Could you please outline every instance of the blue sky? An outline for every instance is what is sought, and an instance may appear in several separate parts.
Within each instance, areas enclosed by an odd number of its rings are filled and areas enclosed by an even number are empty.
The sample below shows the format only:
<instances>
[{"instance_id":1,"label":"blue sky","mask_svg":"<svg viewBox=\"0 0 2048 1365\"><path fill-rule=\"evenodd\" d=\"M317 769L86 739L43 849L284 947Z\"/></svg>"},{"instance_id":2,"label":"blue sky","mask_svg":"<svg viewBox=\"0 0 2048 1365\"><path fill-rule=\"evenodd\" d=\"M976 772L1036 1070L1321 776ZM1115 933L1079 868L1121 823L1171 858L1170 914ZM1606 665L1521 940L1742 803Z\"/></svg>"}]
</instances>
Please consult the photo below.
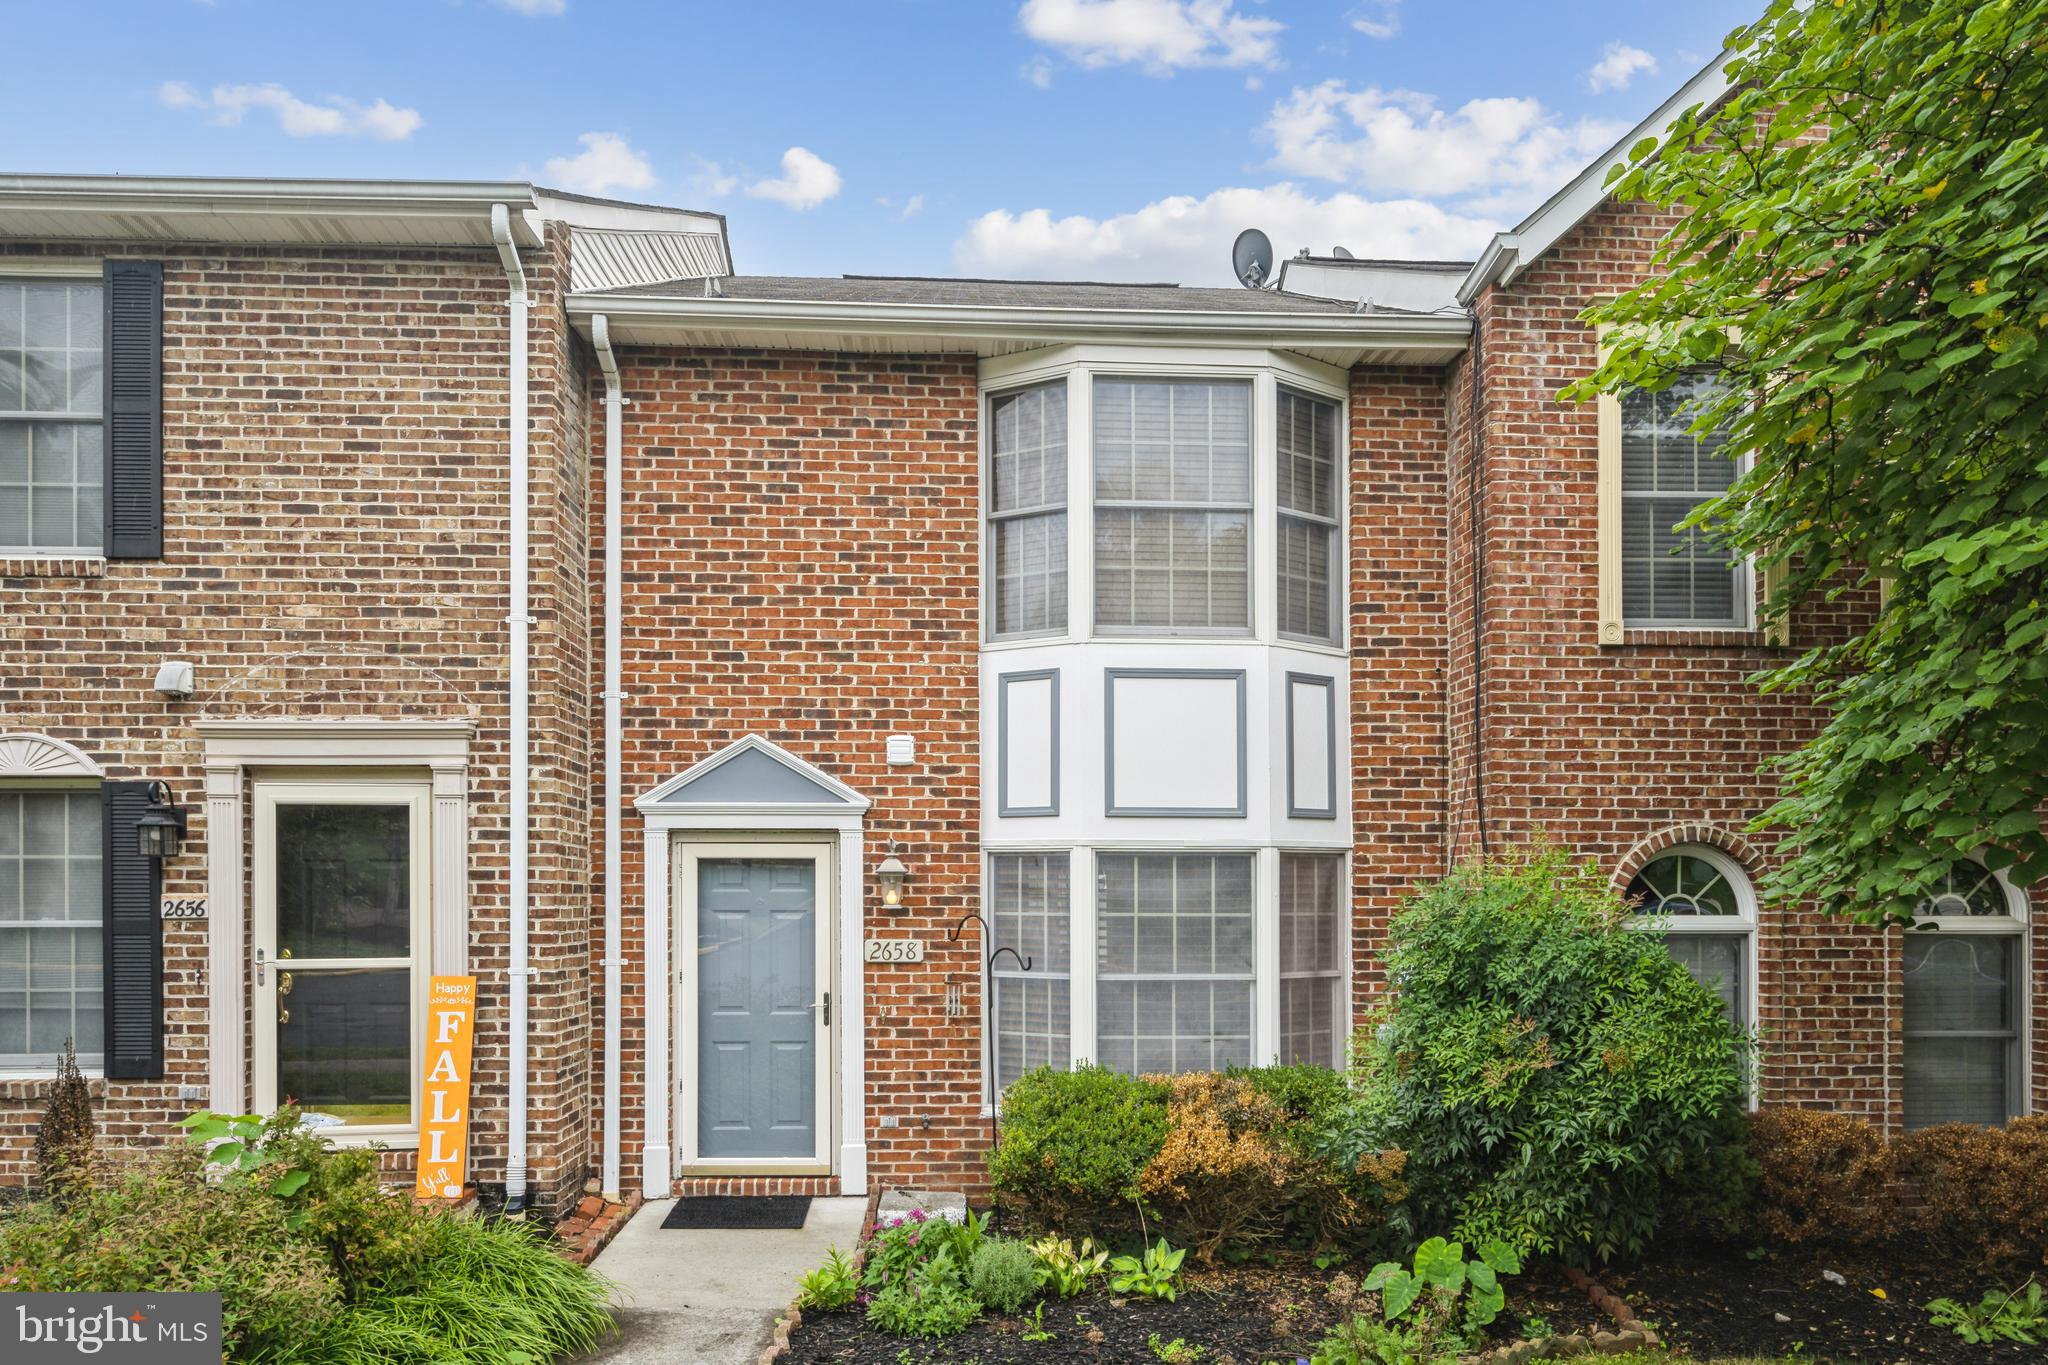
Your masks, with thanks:
<instances>
[{"instance_id":1,"label":"blue sky","mask_svg":"<svg viewBox=\"0 0 2048 1365\"><path fill-rule=\"evenodd\" d=\"M1757 0L1646 6L1637 0L873 0L652 3L647 0L142 0L94 4L19 6L9 20L9 79L0 86L0 142L10 171L514 179L726 213L742 273L924 273L1228 283L1227 247L1239 226L1263 226L1282 255L1341 244L1362 255L1469 257L1494 229L1511 224L1712 56L1725 33L1761 8Z\"/></svg>"}]
</instances>

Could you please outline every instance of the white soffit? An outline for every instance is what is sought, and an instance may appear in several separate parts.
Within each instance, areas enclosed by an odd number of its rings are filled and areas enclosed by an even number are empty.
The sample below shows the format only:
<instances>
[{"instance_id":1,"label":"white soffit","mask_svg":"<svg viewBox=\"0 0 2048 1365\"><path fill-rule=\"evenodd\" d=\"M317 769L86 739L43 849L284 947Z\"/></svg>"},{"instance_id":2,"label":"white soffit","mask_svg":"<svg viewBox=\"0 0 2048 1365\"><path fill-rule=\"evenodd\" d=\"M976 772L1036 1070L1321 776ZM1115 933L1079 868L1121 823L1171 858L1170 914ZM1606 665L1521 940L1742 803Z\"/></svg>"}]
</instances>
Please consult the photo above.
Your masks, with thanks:
<instances>
[{"instance_id":1,"label":"white soffit","mask_svg":"<svg viewBox=\"0 0 2048 1365\"><path fill-rule=\"evenodd\" d=\"M513 233L521 246L539 246L541 224L534 187L520 182L323 180L0 174L0 238L330 245L491 246L490 207L501 202L513 210Z\"/></svg>"},{"instance_id":2,"label":"white soffit","mask_svg":"<svg viewBox=\"0 0 2048 1365\"><path fill-rule=\"evenodd\" d=\"M1625 163L1627 150L1644 137L1662 136L1679 113L1695 105L1711 105L1729 90L1725 69L1732 52L1724 50L1584 170L1512 230L1496 235L1457 288L1458 302L1469 305L1488 284L1505 284L1534 263L1608 198L1605 182L1609 168Z\"/></svg>"}]
</instances>

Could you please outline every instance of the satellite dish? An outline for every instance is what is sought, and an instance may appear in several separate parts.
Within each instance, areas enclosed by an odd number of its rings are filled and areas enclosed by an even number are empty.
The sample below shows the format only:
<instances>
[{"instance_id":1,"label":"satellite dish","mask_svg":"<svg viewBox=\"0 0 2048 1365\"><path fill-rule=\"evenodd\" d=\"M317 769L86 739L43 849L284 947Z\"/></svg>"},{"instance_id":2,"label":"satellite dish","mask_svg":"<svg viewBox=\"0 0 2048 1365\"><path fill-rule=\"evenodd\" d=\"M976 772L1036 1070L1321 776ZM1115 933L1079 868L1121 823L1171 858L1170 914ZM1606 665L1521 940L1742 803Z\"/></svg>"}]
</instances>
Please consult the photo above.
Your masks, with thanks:
<instances>
[{"instance_id":1,"label":"satellite dish","mask_svg":"<svg viewBox=\"0 0 2048 1365\"><path fill-rule=\"evenodd\" d=\"M1272 245L1266 234L1255 228L1247 228L1238 235L1232 249L1233 270L1242 285L1250 290L1263 288L1272 271L1274 257Z\"/></svg>"},{"instance_id":2,"label":"satellite dish","mask_svg":"<svg viewBox=\"0 0 2048 1365\"><path fill-rule=\"evenodd\" d=\"M1332 247L1332 254L1334 258L1347 260L1354 259L1354 255L1351 251L1340 245Z\"/></svg>"}]
</instances>

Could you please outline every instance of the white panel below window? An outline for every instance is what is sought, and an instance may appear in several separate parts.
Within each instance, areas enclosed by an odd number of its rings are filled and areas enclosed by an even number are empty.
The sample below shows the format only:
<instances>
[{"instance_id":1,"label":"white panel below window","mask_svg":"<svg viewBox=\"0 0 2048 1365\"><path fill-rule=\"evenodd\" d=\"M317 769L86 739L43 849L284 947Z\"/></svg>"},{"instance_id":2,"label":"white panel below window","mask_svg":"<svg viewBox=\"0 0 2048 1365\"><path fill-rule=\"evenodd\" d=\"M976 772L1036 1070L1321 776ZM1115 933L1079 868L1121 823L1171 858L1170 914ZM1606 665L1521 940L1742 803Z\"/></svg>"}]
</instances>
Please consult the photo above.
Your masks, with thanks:
<instances>
[{"instance_id":1,"label":"white panel below window","mask_svg":"<svg viewBox=\"0 0 2048 1365\"><path fill-rule=\"evenodd\" d=\"M1334 815L1332 753L1334 686L1326 681L1289 676L1290 814L1301 816Z\"/></svg>"},{"instance_id":2,"label":"white panel below window","mask_svg":"<svg viewBox=\"0 0 2048 1365\"><path fill-rule=\"evenodd\" d=\"M1000 806L1005 813L1049 812L1057 809L1055 748L1057 744L1057 683L1052 675L1002 679L1002 756Z\"/></svg>"},{"instance_id":3,"label":"white panel below window","mask_svg":"<svg viewBox=\"0 0 2048 1365\"><path fill-rule=\"evenodd\" d=\"M1242 814L1244 802L1243 675L1112 675L1109 684L1110 723L1113 733L1110 756L1109 807L1116 814Z\"/></svg>"}]
</instances>

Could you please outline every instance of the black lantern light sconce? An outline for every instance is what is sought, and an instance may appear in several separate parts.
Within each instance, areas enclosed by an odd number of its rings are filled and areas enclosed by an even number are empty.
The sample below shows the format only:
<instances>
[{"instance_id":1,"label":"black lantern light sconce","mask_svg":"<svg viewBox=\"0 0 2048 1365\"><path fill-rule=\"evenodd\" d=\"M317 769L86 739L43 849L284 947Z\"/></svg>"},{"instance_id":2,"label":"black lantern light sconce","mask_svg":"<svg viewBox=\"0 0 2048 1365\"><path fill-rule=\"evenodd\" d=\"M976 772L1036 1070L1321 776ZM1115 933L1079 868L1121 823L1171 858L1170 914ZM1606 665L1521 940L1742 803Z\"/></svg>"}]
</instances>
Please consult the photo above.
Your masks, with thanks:
<instances>
[{"instance_id":1,"label":"black lantern light sconce","mask_svg":"<svg viewBox=\"0 0 2048 1365\"><path fill-rule=\"evenodd\" d=\"M892 836L885 859L876 867L876 875L881 891L882 904L884 908L893 910L901 908L902 889L908 877L907 866L898 858L896 841Z\"/></svg>"},{"instance_id":2,"label":"black lantern light sconce","mask_svg":"<svg viewBox=\"0 0 2048 1365\"><path fill-rule=\"evenodd\" d=\"M135 822L138 851L142 856L159 861L175 858L180 850L188 828L188 812L173 805L171 790L165 782L158 781L151 784L149 804Z\"/></svg>"}]
</instances>

